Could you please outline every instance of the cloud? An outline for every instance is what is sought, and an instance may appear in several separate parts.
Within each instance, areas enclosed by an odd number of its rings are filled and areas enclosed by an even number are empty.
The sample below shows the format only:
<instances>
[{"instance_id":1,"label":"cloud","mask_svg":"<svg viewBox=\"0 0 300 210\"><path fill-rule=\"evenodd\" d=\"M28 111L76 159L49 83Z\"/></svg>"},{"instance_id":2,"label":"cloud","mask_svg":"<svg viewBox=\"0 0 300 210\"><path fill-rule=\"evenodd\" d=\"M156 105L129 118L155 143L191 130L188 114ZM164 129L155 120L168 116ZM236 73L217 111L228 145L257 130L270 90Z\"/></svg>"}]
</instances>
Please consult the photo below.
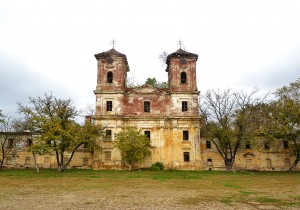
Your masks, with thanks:
<instances>
[{"instance_id":1,"label":"cloud","mask_svg":"<svg viewBox=\"0 0 300 210\"><path fill-rule=\"evenodd\" d=\"M56 95L60 96L64 95L68 95L68 91L66 91L64 87L63 89L61 84L57 84L53 81L49 81L45 78L38 74L33 72L20 58L14 57L4 53L0 51L0 69L1 73L0 82L0 108L5 113L16 116L17 112L17 107L16 103L19 102L26 104L28 101L28 97L33 97L42 96L44 92L51 91Z\"/></svg>"},{"instance_id":2,"label":"cloud","mask_svg":"<svg viewBox=\"0 0 300 210\"><path fill-rule=\"evenodd\" d=\"M254 87L258 87L263 90L273 92L277 89L294 81L300 78L300 62L299 58L300 56L300 52L299 47L295 47L295 48L281 57L279 57L271 63L257 69L252 72L248 72L244 77L243 81L245 85Z\"/></svg>"}]
</instances>

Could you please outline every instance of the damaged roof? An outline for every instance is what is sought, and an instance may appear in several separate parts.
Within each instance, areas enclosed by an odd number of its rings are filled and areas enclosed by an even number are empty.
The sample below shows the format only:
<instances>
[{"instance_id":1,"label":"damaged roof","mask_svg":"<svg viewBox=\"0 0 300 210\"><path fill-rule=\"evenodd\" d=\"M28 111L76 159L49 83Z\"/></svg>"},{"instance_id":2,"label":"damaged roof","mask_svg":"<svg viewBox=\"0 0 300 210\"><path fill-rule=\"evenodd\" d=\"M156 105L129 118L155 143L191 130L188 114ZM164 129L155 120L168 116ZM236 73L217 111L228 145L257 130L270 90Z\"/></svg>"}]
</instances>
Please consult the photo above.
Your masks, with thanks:
<instances>
[{"instance_id":1,"label":"damaged roof","mask_svg":"<svg viewBox=\"0 0 300 210\"><path fill-rule=\"evenodd\" d=\"M94 55L97 60L99 60L101 58L108 58L108 57L113 55L115 56L124 57L125 59L125 64L127 67L127 71L130 71L129 66L126 55L121 53L117 51L113 48L111 50L100 53Z\"/></svg>"},{"instance_id":2,"label":"damaged roof","mask_svg":"<svg viewBox=\"0 0 300 210\"><path fill-rule=\"evenodd\" d=\"M170 62L171 58L177 57L180 58L195 58L197 62L198 56L199 55L192 53L188 52L180 48L181 49L179 49L176 51L168 55L166 61L167 67L166 71L168 72Z\"/></svg>"},{"instance_id":3,"label":"damaged roof","mask_svg":"<svg viewBox=\"0 0 300 210\"><path fill-rule=\"evenodd\" d=\"M110 55L116 55L121 56L126 58L126 55L121 53L117 51L113 48L110 50L105 52L99 53L94 55L97 60L102 57L106 57Z\"/></svg>"}]
</instances>

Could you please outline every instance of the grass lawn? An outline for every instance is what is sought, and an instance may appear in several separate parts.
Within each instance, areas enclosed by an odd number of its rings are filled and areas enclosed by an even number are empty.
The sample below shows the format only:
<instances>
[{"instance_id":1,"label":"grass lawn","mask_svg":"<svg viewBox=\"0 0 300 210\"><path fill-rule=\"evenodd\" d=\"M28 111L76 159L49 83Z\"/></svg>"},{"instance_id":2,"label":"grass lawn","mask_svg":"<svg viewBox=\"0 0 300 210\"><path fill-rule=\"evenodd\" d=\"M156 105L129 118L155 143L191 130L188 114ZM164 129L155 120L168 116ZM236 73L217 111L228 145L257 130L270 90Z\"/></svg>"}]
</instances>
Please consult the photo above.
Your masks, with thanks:
<instances>
[{"instance_id":1,"label":"grass lawn","mask_svg":"<svg viewBox=\"0 0 300 210\"><path fill-rule=\"evenodd\" d=\"M300 172L235 172L199 171L105 171L81 170L68 170L62 174L54 170L42 169L40 173L28 168L27 170L3 170L0 174L0 209L300 209Z\"/></svg>"}]
</instances>

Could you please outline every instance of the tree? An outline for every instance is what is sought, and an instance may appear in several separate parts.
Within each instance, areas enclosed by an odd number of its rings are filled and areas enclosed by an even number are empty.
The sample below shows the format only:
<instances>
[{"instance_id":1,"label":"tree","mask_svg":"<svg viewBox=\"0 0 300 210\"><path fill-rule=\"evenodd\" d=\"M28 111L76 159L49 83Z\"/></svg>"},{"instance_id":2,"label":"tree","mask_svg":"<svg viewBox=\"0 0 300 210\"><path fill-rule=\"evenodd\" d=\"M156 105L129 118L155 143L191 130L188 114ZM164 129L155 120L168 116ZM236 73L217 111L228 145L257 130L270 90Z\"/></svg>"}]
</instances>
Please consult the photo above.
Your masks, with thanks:
<instances>
[{"instance_id":1,"label":"tree","mask_svg":"<svg viewBox=\"0 0 300 210\"><path fill-rule=\"evenodd\" d=\"M82 117L89 116L93 116L95 113L95 104L89 103L85 105L87 106L81 111L81 115Z\"/></svg>"},{"instance_id":2,"label":"tree","mask_svg":"<svg viewBox=\"0 0 300 210\"><path fill-rule=\"evenodd\" d=\"M229 89L223 91L219 90L208 90L202 97L200 103L200 110L204 120L204 130L206 138L210 139L216 147L224 162L226 170L231 170L234 163L237 152L243 145L254 141L257 133L257 127L256 120L259 110L259 105L263 103L265 96L261 99L256 96L259 90L255 89L249 94L242 91L238 92L234 92Z\"/></svg>"},{"instance_id":3,"label":"tree","mask_svg":"<svg viewBox=\"0 0 300 210\"><path fill-rule=\"evenodd\" d=\"M35 142L35 143L30 145L28 149L28 152L31 152L34 160L34 165L37 171L38 172L39 172L39 168L37 164L37 156L45 154L48 150L48 145L38 144L42 142Z\"/></svg>"},{"instance_id":4,"label":"tree","mask_svg":"<svg viewBox=\"0 0 300 210\"><path fill-rule=\"evenodd\" d=\"M165 51L164 51L159 55L159 59L162 64L162 66L165 66L166 64L168 53Z\"/></svg>"},{"instance_id":5,"label":"tree","mask_svg":"<svg viewBox=\"0 0 300 210\"><path fill-rule=\"evenodd\" d=\"M140 165L145 159L145 158L151 154L150 148L151 148L150 142L149 138L145 135L140 133L139 131L135 129L130 127L131 128L127 128L122 131L118 133L114 143L116 147L120 149L121 153L122 159L125 163L129 165L129 171L131 168L133 163L137 163Z\"/></svg>"},{"instance_id":6,"label":"tree","mask_svg":"<svg viewBox=\"0 0 300 210\"><path fill-rule=\"evenodd\" d=\"M77 123L75 120L79 113L73 105L71 99L59 99L50 94L45 93L43 97L29 98L29 102L31 106L25 106L19 103L19 112L24 114L26 119L30 122L31 127L31 131L40 133L40 136L36 137L33 142L32 151L54 152L55 153L58 171L62 172L66 170L70 163L77 149L83 145L87 146L92 150L96 145L96 140L100 138L103 134L103 128L99 125L95 125L90 122L87 122L82 125ZM65 153L70 152L70 156L66 158Z\"/></svg>"},{"instance_id":7,"label":"tree","mask_svg":"<svg viewBox=\"0 0 300 210\"><path fill-rule=\"evenodd\" d=\"M31 139L31 140L33 139L33 135L32 131L33 127L32 123L28 115L23 119L14 120L14 129L18 132L20 132L27 131L29 135L30 133ZM43 147L40 143L39 145L37 139L33 145L33 142L31 142L31 144L28 148L28 152L31 152L33 157L34 163L35 169L36 167L37 172L39 172L39 168L37 164L37 156L45 154L47 150L47 147Z\"/></svg>"},{"instance_id":8,"label":"tree","mask_svg":"<svg viewBox=\"0 0 300 210\"><path fill-rule=\"evenodd\" d=\"M146 79L145 84L152 85L150 86L156 87L157 86L157 82L156 78L147 78L147 81Z\"/></svg>"},{"instance_id":9,"label":"tree","mask_svg":"<svg viewBox=\"0 0 300 210\"><path fill-rule=\"evenodd\" d=\"M0 139L1 149L0 166L0 170L4 169L3 168L4 162L14 149L15 149L16 145L20 139L18 133L15 132L14 125L12 118L9 116L4 115L1 110L0 115Z\"/></svg>"},{"instance_id":10,"label":"tree","mask_svg":"<svg viewBox=\"0 0 300 210\"><path fill-rule=\"evenodd\" d=\"M147 78L147 81L146 79L145 84L147 84L157 88L166 88L168 87L168 83L166 82L159 82L155 79L157 78Z\"/></svg>"},{"instance_id":11,"label":"tree","mask_svg":"<svg viewBox=\"0 0 300 210\"><path fill-rule=\"evenodd\" d=\"M130 88L138 87L139 86L139 82L132 76L133 77L127 77L126 82L126 86Z\"/></svg>"},{"instance_id":12,"label":"tree","mask_svg":"<svg viewBox=\"0 0 300 210\"><path fill-rule=\"evenodd\" d=\"M280 88L275 92L276 100L269 104L269 110L268 115L269 119L272 123L272 131L270 127L266 129L272 134L274 138L281 141L286 140L293 143L292 146L292 152L295 157L295 160L289 170L294 170L300 160L300 78L295 81L289 84L291 85Z\"/></svg>"}]
</instances>

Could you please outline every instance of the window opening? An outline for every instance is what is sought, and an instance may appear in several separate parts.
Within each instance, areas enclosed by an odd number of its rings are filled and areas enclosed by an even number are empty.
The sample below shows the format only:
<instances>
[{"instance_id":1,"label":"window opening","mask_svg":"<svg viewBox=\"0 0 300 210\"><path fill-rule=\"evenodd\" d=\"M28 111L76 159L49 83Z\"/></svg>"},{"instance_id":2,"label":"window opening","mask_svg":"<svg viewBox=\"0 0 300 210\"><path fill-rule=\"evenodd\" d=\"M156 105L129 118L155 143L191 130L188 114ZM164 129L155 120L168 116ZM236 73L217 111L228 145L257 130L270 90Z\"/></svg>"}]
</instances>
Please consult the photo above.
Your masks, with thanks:
<instances>
[{"instance_id":1,"label":"window opening","mask_svg":"<svg viewBox=\"0 0 300 210\"><path fill-rule=\"evenodd\" d=\"M207 149L211 149L211 141L207 140L206 143L206 147Z\"/></svg>"},{"instance_id":2,"label":"window opening","mask_svg":"<svg viewBox=\"0 0 300 210\"><path fill-rule=\"evenodd\" d=\"M182 72L180 76L181 76L181 83L186 83L187 81L187 77L185 72Z\"/></svg>"},{"instance_id":3,"label":"window opening","mask_svg":"<svg viewBox=\"0 0 300 210\"><path fill-rule=\"evenodd\" d=\"M111 151L105 151L104 155L105 153L105 161L110 161L111 159Z\"/></svg>"},{"instance_id":4,"label":"window opening","mask_svg":"<svg viewBox=\"0 0 300 210\"><path fill-rule=\"evenodd\" d=\"M290 160L291 159L287 158L285 160L285 165L286 167L290 167Z\"/></svg>"},{"instance_id":5,"label":"window opening","mask_svg":"<svg viewBox=\"0 0 300 210\"><path fill-rule=\"evenodd\" d=\"M188 105L187 101L182 101L182 112L188 111Z\"/></svg>"},{"instance_id":6,"label":"window opening","mask_svg":"<svg viewBox=\"0 0 300 210\"><path fill-rule=\"evenodd\" d=\"M251 145L250 142L247 141L245 144L245 148L247 149L251 149Z\"/></svg>"},{"instance_id":7,"label":"window opening","mask_svg":"<svg viewBox=\"0 0 300 210\"><path fill-rule=\"evenodd\" d=\"M144 133L150 140L151 134L151 132L149 131L144 131Z\"/></svg>"},{"instance_id":8,"label":"window opening","mask_svg":"<svg viewBox=\"0 0 300 210\"><path fill-rule=\"evenodd\" d=\"M284 149L288 149L289 145L288 146L288 141L284 140L283 143L283 147Z\"/></svg>"},{"instance_id":9,"label":"window opening","mask_svg":"<svg viewBox=\"0 0 300 210\"><path fill-rule=\"evenodd\" d=\"M113 108L112 101L107 101L107 104L106 111L112 111L112 106Z\"/></svg>"},{"instance_id":10,"label":"window opening","mask_svg":"<svg viewBox=\"0 0 300 210\"><path fill-rule=\"evenodd\" d=\"M189 152L184 152L183 154L184 158L184 162L189 162L190 160L190 156Z\"/></svg>"},{"instance_id":11,"label":"window opening","mask_svg":"<svg viewBox=\"0 0 300 210\"><path fill-rule=\"evenodd\" d=\"M144 101L144 112L150 112L150 101Z\"/></svg>"},{"instance_id":12,"label":"window opening","mask_svg":"<svg viewBox=\"0 0 300 210\"><path fill-rule=\"evenodd\" d=\"M14 139L8 139L8 148L12 148L14 143Z\"/></svg>"},{"instance_id":13,"label":"window opening","mask_svg":"<svg viewBox=\"0 0 300 210\"><path fill-rule=\"evenodd\" d=\"M27 139L27 147L30 147L32 144L32 139Z\"/></svg>"},{"instance_id":14,"label":"window opening","mask_svg":"<svg viewBox=\"0 0 300 210\"><path fill-rule=\"evenodd\" d=\"M207 160L207 164L208 166L212 166L213 165L212 160L213 159L209 158Z\"/></svg>"},{"instance_id":15,"label":"window opening","mask_svg":"<svg viewBox=\"0 0 300 210\"><path fill-rule=\"evenodd\" d=\"M89 158L85 157L83 159L83 166L88 166L88 159Z\"/></svg>"},{"instance_id":16,"label":"window opening","mask_svg":"<svg viewBox=\"0 0 300 210\"><path fill-rule=\"evenodd\" d=\"M30 157L26 157L25 160L25 165L30 165Z\"/></svg>"},{"instance_id":17,"label":"window opening","mask_svg":"<svg viewBox=\"0 0 300 210\"><path fill-rule=\"evenodd\" d=\"M270 143L269 142L265 142L264 145L264 149L270 149Z\"/></svg>"},{"instance_id":18,"label":"window opening","mask_svg":"<svg viewBox=\"0 0 300 210\"><path fill-rule=\"evenodd\" d=\"M106 132L106 139L107 141L111 141L112 139L112 132L113 131L109 130L104 131Z\"/></svg>"},{"instance_id":19,"label":"window opening","mask_svg":"<svg viewBox=\"0 0 300 210\"><path fill-rule=\"evenodd\" d=\"M188 141L189 139L189 134L188 130L183 130L183 141Z\"/></svg>"},{"instance_id":20,"label":"window opening","mask_svg":"<svg viewBox=\"0 0 300 210\"><path fill-rule=\"evenodd\" d=\"M272 164L271 159L267 158L269 159L266 159L267 166L268 168L272 168Z\"/></svg>"},{"instance_id":21,"label":"window opening","mask_svg":"<svg viewBox=\"0 0 300 210\"><path fill-rule=\"evenodd\" d=\"M113 74L110 70L107 74L107 83L112 83L113 81Z\"/></svg>"}]
</instances>

